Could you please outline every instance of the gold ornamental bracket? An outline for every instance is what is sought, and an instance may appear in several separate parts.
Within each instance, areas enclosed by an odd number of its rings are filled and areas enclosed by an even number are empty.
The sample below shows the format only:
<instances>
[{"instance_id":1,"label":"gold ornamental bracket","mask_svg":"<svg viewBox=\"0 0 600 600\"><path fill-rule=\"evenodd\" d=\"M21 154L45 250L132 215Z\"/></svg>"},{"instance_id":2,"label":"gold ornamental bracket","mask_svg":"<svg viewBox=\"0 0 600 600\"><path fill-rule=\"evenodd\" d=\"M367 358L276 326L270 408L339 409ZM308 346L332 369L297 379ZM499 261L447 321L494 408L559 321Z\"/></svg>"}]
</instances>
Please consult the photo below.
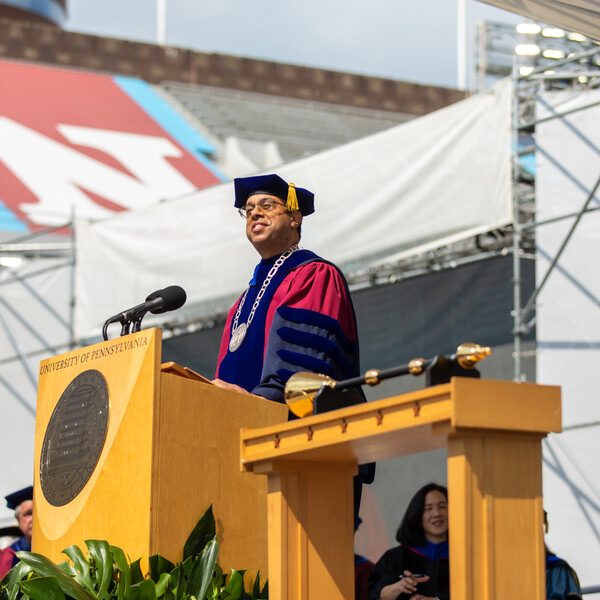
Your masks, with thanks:
<instances>
[{"instance_id":1,"label":"gold ornamental bracket","mask_svg":"<svg viewBox=\"0 0 600 600\"><path fill-rule=\"evenodd\" d=\"M491 348L477 344L465 342L459 345L455 353L450 355L439 355L430 359L414 358L408 364L384 370L370 369L362 376L339 381L325 375L305 371L297 373L291 376L286 385L284 395L288 407L296 416L303 417L314 413L314 398L325 391L331 391L342 392L366 384L372 386L378 385L383 380L408 374L417 376L438 365L444 364L444 368L455 365L467 370L473 370L476 364L491 354Z\"/></svg>"}]
</instances>

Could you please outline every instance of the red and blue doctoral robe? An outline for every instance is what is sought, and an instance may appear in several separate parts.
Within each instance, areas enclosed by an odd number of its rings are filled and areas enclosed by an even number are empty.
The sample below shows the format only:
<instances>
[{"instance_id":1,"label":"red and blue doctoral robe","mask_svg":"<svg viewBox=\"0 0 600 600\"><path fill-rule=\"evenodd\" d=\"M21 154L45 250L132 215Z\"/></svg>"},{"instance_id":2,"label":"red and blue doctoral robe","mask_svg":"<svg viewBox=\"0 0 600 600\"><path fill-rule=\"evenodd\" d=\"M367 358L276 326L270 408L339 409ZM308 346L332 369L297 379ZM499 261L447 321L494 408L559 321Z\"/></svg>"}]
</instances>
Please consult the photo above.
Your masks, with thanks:
<instances>
[{"instance_id":1,"label":"red and blue doctoral robe","mask_svg":"<svg viewBox=\"0 0 600 600\"><path fill-rule=\"evenodd\" d=\"M236 384L250 392L275 401L284 402L285 383L294 372L309 371L327 375L338 381L360 375L356 320L354 310L345 278L335 265L323 260L311 251L300 249L290 255L270 282L260 302L242 345L233 353L228 349L232 325L241 298L237 301L228 314L222 339L216 377L228 382ZM237 324L245 323L263 282L278 256L262 260L256 268Z\"/></svg>"},{"instance_id":2,"label":"red and blue doctoral robe","mask_svg":"<svg viewBox=\"0 0 600 600\"><path fill-rule=\"evenodd\" d=\"M311 251L300 249L291 254L279 269L267 287L241 345L235 352L228 351L232 325L241 297L229 311L221 344L216 377L226 382L236 384L250 392L274 401L283 402L286 381L296 372L309 371L327 375L338 381L358 376L360 372L356 319L346 280L336 266L322 259ZM237 324L246 323L261 286L279 256L261 260L256 268ZM369 484L374 480L375 463L360 465L358 475L354 477L354 518L357 523L363 482Z\"/></svg>"}]
</instances>

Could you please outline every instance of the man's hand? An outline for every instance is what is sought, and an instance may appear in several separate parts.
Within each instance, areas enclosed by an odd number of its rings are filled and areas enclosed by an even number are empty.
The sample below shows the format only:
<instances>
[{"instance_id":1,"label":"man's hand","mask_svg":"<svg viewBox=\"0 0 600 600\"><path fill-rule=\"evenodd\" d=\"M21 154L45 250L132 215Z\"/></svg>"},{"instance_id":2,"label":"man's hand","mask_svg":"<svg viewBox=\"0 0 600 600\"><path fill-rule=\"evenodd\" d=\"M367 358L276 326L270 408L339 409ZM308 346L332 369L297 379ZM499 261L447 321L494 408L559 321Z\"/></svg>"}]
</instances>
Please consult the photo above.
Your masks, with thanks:
<instances>
[{"instance_id":1,"label":"man's hand","mask_svg":"<svg viewBox=\"0 0 600 600\"><path fill-rule=\"evenodd\" d=\"M211 382L218 387L232 391L245 394L252 395L247 391L243 388L235 384L232 384L225 381L218 379L216 379Z\"/></svg>"}]
</instances>

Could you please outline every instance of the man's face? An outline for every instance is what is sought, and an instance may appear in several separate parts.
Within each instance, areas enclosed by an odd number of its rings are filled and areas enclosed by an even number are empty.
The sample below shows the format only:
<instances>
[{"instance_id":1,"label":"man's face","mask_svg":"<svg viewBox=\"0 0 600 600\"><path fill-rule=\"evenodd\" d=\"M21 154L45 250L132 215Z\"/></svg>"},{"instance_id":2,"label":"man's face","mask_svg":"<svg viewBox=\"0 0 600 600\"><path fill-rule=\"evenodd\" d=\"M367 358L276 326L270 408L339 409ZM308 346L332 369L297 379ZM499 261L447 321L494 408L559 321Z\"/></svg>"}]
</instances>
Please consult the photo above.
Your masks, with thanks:
<instances>
[{"instance_id":1,"label":"man's face","mask_svg":"<svg viewBox=\"0 0 600 600\"><path fill-rule=\"evenodd\" d=\"M30 542L32 535L33 509L33 500L27 500L21 503L17 517L18 525L25 538Z\"/></svg>"},{"instance_id":2,"label":"man's face","mask_svg":"<svg viewBox=\"0 0 600 600\"><path fill-rule=\"evenodd\" d=\"M256 207L248 217L246 223L246 234L248 239L263 258L269 258L282 253L298 241L297 228L301 222L302 217L299 211L292 213L285 211L285 205L280 198L267 194L259 193L247 198L246 207ZM257 205L266 198L274 203L272 210L266 212Z\"/></svg>"}]
</instances>

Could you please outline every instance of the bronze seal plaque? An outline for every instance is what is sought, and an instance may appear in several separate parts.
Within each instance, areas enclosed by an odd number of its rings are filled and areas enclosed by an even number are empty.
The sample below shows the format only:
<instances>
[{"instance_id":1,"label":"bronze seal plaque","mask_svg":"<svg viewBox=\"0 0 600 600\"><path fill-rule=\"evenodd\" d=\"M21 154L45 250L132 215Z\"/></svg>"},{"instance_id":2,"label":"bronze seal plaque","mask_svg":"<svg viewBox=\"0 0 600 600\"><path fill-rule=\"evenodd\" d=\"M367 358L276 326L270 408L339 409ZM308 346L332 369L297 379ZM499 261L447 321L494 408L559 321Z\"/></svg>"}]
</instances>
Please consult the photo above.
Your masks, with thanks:
<instances>
[{"instance_id":1,"label":"bronze seal plaque","mask_svg":"<svg viewBox=\"0 0 600 600\"><path fill-rule=\"evenodd\" d=\"M75 377L62 394L49 421L42 446L40 462L40 481L43 495L50 504L57 507L66 505L79 494L93 473L104 444L108 425L109 405L109 397L106 379L98 370L87 370Z\"/></svg>"}]
</instances>

